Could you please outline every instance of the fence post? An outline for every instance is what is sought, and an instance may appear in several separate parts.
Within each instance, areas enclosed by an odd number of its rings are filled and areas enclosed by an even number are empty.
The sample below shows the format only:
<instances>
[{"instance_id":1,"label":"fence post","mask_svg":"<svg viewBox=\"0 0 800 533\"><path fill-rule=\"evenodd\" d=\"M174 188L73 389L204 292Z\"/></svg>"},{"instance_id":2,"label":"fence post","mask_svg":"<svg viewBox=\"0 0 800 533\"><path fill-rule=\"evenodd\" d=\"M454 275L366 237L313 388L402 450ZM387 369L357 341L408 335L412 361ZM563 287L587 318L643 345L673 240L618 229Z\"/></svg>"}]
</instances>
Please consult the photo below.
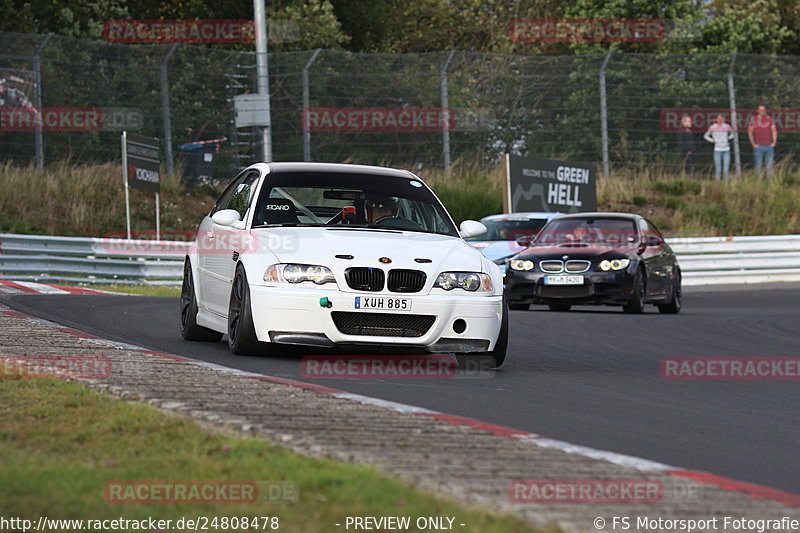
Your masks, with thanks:
<instances>
[{"instance_id":1,"label":"fence post","mask_svg":"<svg viewBox=\"0 0 800 533\"><path fill-rule=\"evenodd\" d=\"M441 70L440 75L441 105L447 120L442 130L443 152L444 167L445 171L450 171L451 159L450 134L449 128L450 122L449 101L448 80L448 76L447 72L456 51L452 50L448 55L446 60Z\"/></svg>"},{"instance_id":2,"label":"fence post","mask_svg":"<svg viewBox=\"0 0 800 533\"><path fill-rule=\"evenodd\" d=\"M174 170L174 166L171 131L171 116L169 98L168 75L168 64L171 58L178 46L178 42L169 46L160 64L160 84L162 115L163 139L165 153L166 169L168 174L172 174Z\"/></svg>"},{"instance_id":3,"label":"fence post","mask_svg":"<svg viewBox=\"0 0 800 533\"><path fill-rule=\"evenodd\" d=\"M736 109L734 78L734 71L737 53L735 52L731 54L731 59L728 74L728 80L729 103L731 115L731 125L734 130L734 153L735 169L737 177L741 177L741 161L739 139L739 133L737 124L738 120Z\"/></svg>"},{"instance_id":4,"label":"fence post","mask_svg":"<svg viewBox=\"0 0 800 533\"><path fill-rule=\"evenodd\" d=\"M311 56L303 68L302 73L302 117L304 118L303 131L303 155L306 162L311 161L311 146L310 148L311 136L310 131L306 122L306 113L310 106L310 87L309 70L312 65L321 51L318 47L313 52Z\"/></svg>"},{"instance_id":5,"label":"fence post","mask_svg":"<svg viewBox=\"0 0 800 533\"><path fill-rule=\"evenodd\" d=\"M33 57L33 67L35 78L35 100L34 104L37 114L41 114L42 105L41 54L53 35L52 33L47 33L37 47ZM34 132L35 138L35 165L37 169L42 169L44 160L43 149L43 135L41 121L37 119Z\"/></svg>"},{"instance_id":6,"label":"fence post","mask_svg":"<svg viewBox=\"0 0 800 533\"><path fill-rule=\"evenodd\" d=\"M266 21L265 0L253 0L254 8L255 34L257 85L257 92L266 98L266 111L268 124L258 128L262 152L262 160L267 163L272 162L271 118L270 103L269 76L268 35L268 28Z\"/></svg>"},{"instance_id":7,"label":"fence post","mask_svg":"<svg viewBox=\"0 0 800 533\"><path fill-rule=\"evenodd\" d=\"M603 170L603 175L606 180L609 176L609 150L608 129L607 110L606 87L606 68L611 58L613 52L609 50L603 61L599 74L600 108L601 132Z\"/></svg>"}]
</instances>

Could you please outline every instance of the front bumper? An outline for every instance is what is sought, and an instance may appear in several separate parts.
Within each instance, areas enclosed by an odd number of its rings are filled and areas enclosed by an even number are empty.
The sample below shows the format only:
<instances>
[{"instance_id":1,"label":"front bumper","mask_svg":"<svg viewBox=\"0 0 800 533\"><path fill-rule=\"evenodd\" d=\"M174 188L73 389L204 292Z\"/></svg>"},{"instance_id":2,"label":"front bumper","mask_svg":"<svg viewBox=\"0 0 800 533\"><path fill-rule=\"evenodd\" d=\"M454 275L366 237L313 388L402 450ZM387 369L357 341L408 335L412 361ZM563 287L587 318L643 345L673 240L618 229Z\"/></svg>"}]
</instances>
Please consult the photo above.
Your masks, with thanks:
<instances>
[{"instance_id":1,"label":"front bumper","mask_svg":"<svg viewBox=\"0 0 800 533\"><path fill-rule=\"evenodd\" d=\"M347 292L306 287L288 287L276 284L269 286L250 286L252 312L257 337L262 341L281 343L333 347L340 345L363 345L377 348L384 347L418 349L433 353L482 352L493 349L499 333L502 316L502 295L490 296L447 294L418 295L383 292L377 293ZM356 296L399 298L411 299L411 311L372 310L366 311L354 308ZM406 336L398 334L404 323L413 324L416 329L403 331ZM327 298L332 307L322 307L320 298ZM453 324L460 319L467 325L463 330ZM371 334L350 334L354 331L369 331ZM370 328L359 324L361 317ZM381 315L369 319L363 315ZM414 317L434 317L419 320ZM335 322L334 313L339 313ZM384 327L373 327L379 323Z\"/></svg>"},{"instance_id":2,"label":"front bumper","mask_svg":"<svg viewBox=\"0 0 800 533\"><path fill-rule=\"evenodd\" d=\"M635 277L635 270L628 269L620 271L602 272L587 272L583 274L584 278L584 285L544 285L544 273L531 271L527 272L515 271L509 268L506 273L506 293L509 304L551 304L555 303L575 305L590 304L620 305L629 302L633 295L633 289Z\"/></svg>"}]
</instances>

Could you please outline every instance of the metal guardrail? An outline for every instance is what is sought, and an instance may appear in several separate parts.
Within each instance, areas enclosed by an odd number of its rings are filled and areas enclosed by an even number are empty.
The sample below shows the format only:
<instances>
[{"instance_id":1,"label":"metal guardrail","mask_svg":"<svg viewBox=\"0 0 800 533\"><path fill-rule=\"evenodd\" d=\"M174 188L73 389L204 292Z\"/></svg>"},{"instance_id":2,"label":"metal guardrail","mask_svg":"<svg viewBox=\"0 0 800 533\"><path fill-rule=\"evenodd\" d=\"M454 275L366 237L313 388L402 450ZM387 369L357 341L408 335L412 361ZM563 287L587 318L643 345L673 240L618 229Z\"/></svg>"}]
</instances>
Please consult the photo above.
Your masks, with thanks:
<instances>
[{"instance_id":1,"label":"metal guardrail","mask_svg":"<svg viewBox=\"0 0 800 533\"><path fill-rule=\"evenodd\" d=\"M96 283L178 284L182 277L183 257L191 242L67 237L7 234L0 234L0 279ZM770 236L675 238L667 240L677 254L683 274L684 285L740 284L772 282L800 281L800 235Z\"/></svg>"},{"instance_id":2,"label":"metal guardrail","mask_svg":"<svg viewBox=\"0 0 800 533\"><path fill-rule=\"evenodd\" d=\"M743 284L756 283L800 281L800 235L776 235L774 236L745 236L723 237L681 238L668 239L669 243L677 255L682 269L684 285Z\"/></svg>"},{"instance_id":3,"label":"metal guardrail","mask_svg":"<svg viewBox=\"0 0 800 533\"><path fill-rule=\"evenodd\" d=\"M122 239L66 237L8 234L0 234L0 279L40 281L98 283L117 283L178 284L182 277L183 259L191 243L183 241L130 240Z\"/></svg>"}]
</instances>

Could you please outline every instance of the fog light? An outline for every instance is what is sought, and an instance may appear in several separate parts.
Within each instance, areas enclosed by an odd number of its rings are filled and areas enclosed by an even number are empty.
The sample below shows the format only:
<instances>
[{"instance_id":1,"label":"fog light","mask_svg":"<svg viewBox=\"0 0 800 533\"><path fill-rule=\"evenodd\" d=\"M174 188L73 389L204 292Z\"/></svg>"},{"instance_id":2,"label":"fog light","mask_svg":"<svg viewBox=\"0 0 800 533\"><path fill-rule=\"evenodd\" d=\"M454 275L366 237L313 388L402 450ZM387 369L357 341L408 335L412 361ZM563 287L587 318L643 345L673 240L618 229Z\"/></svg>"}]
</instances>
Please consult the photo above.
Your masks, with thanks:
<instances>
[{"instance_id":1,"label":"fog light","mask_svg":"<svg viewBox=\"0 0 800 533\"><path fill-rule=\"evenodd\" d=\"M459 318L454 321L452 325L452 328L455 333L459 334L463 333L466 329L467 325L465 321L465 320Z\"/></svg>"}]
</instances>

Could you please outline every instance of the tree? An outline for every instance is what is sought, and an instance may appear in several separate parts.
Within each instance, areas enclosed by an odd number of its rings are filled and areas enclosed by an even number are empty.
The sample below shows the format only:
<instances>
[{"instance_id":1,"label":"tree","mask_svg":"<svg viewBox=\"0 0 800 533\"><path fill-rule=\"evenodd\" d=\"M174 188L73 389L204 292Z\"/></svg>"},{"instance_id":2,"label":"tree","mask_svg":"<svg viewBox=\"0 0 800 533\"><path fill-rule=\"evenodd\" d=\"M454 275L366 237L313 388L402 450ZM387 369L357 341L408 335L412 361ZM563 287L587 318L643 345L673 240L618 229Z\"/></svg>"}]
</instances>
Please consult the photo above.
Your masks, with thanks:
<instances>
[{"instance_id":1,"label":"tree","mask_svg":"<svg viewBox=\"0 0 800 533\"><path fill-rule=\"evenodd\" d=\"M0 22L0 31L28 33L53 33L82 38L101 39L105 22L112 19L161 20L186 19L253 19L253 7L251 2L208 2L204 0L184 0L177 2L166 0L142 0L132 3L121 0L34 0L27 2L0 0L4 17ZM288 27L294 39L274 45L275 51L309 49L318 47L339 48L350 39L343 31L329 0L297 0L285 2L274 0L267 5L267 18L280 21ZM221 45L217 47L252 50L251 42L238 45Z\"/></svg>"},{"instance_id":2,"label":"tree","mask_svg":"<svg viewBox=\"0 0 800 533\"><path fill-rule=\"evenodd\" d=\"M710 8L708 20L702 29L702 38L690 51L695 52L731 52L773 54L788 52L794 45L797 28L791 29L783 24L791 20L795 25L800 19L797 6L792 11L785 3L778 0L753 0L745 3L737 0L730 0L726 2L718 1ZM784 11L779 8L780 4L784 5Z\"/></svg>"}]
</instances>

